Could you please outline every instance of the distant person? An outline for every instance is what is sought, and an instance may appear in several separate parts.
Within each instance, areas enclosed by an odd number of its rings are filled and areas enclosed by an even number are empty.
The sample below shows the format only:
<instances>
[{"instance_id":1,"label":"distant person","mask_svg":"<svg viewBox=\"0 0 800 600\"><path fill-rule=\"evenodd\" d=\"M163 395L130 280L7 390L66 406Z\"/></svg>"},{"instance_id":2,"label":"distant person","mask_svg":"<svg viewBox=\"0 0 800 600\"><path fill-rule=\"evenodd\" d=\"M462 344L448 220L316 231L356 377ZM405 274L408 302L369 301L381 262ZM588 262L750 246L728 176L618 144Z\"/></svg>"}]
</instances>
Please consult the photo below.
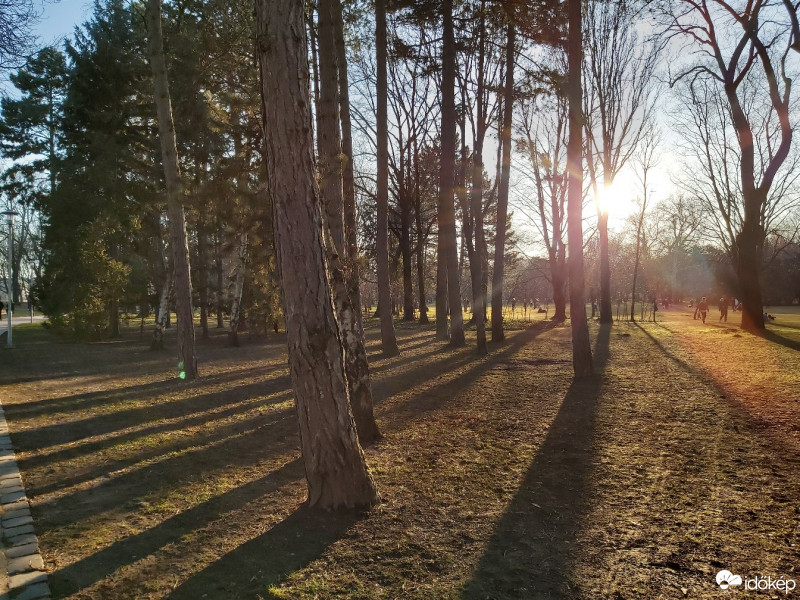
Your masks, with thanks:
<instances>
[{"instance_id":1,"label":"distant person","mask_svg":"<svg viewBox=\"0 0 800 600\"><path fill-rule=\"evenodd\" d=\"M720 314L719 321L723 321L727 324L728 316L728 300L726 296L722 296L719 301L719 308Z\"/></svg>"},{"instance_id":2,"label":"distant person","mask_svg":"<svg viewBox=\"0 0 800 600\"><path fill-rule=\"evenodd\" d=\"M706 297L702 297L697 307L697 312L699 312L701 318L703 323L707 322L706 321L706 317L708 312L708 303Z\"/></svg>"},{"instance_id":3,"label":"distant person","mask_svg":"<svg viewBox=\"0 0 800 600\"><path fill-rule=\"evenodd\" d=\"M740 304L737 298L734 298L733 301L733 312L737 312L738 309L739 311L740 305Z\"/></svg>"},{"instance_id":4,"label":"distant person","mask_svg":"<svg viewBox=\"0 0 800 600\"><path fill-rule=\"evenodd\" d=\"M516 305L516 301L515 297L512 297L511 300L512 315L514 314Z\"/></svg>"}]
</instances>

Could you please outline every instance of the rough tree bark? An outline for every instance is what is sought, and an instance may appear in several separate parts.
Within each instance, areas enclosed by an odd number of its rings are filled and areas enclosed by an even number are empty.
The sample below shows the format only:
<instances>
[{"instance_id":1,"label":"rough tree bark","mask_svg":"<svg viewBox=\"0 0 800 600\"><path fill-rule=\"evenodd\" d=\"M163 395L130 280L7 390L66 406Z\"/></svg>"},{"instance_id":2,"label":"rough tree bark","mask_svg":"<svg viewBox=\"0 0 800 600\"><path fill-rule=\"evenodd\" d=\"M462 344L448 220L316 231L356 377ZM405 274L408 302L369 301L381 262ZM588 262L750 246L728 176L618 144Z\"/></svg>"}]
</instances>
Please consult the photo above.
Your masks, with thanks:
<instances>
[{"instance_id":1,"label":"rough tree bark","mask_svg":"<svg viewBox=\"0 0 800 600\"><path fill-rule=\"evenodd\" d=\"M477 109L476 130L474 138L472 165L472 184L470 204L475 241L473 256L470 261L470 269L472 284L473 306L473 317L476 325L477 351L481 356L488 353L485 325L487 290L483 285L484 279L483 269L484 261L482 254L486 248L483 212L483 188L484 178L483 147L487 127L485 111L485 89L486 19L484 2L481 3L476 101Z\"/></svg>"},{"instance_id":2,"label":"rough tree bark","mask_svg":"<svg viewBox=\"0 0 800 600\"><path fill-rule=\"evenodd\" d=\"M403 321L414 321L414 304L413 291L411 234L412 224L412 202L408 196L408 191L404 190L402 194L404 196L400 202L401 214L401 227L400 246L403 264Z\"/></svg>"},{"instance_id":3,"label":"rough tree bark","mask_svg":"<svg viewBox=\"0 0 800 600\"><path fill-rule=\"evenodd\" d=\"M201 221L198 226L198 230L197 234L198 240L198 253L197 253L199 264L198 269L200 313L200 318L201 336L204 340L209 338L208 319L208 250L207 235L206 230Z\"/></svg>"},{"instance_id":4,"label":"rough tree bark","mask_svg":"<svg viewBox=\"0 0 800 600\"><path fill-rule=\"evenodd\" d=\"M506 59L506 77L503 102L502 149L502 170L498 187L497 216L494 256L494 267L492 281L492 313L491 317L492 341L501 343L504 339L502 305L504 274L505 240L506 236L511 154L511 135L513 108L514 64L515 26L510 11L508 17Z\"/></svg>"},{"instance_id":5,"label":"rough tree bark","mask_svg":"<svg viewBox=\"0 0 800 600\"><path fill-rule=\"evenodd\" d=\"M171 269L167 268L164 279L161 291L158 311L153 337L151 344L151 350L160 350L164 348L163 333L166 327L169 308L169 301L172 285L173 276Z\"/></svg>"},{"instance_id":6,"label":"rough tree bark","mask_svg":"<svg viewBox=\"0 0 800 600\"><path fill-rule=\"evenodd\" d=\"M238 332L240 321L240 310L245 278L248 246L248 235L246 232L241 234L237 254L237 262L235 268L234 286L231 301L230 326L229 333L229 344L235 347L239 346Z\"/></svg>"},{"instance_id":7,"label":"rough tree bark","mask_svg":"<svg viewBox=\"0 0 800 600\"><path fill-rule=\"evenodd\" d=\"M439 199L438 203L439 245L439 266L436 273L440 275L446 268L447 294L447 303L450 313L450 345L460 346L465 344L459 274L454 201L456 133L455 84L456 54L453 21L453 0L444 0L443 5L442 86L441 95L441 149ZM439 331L439 287L437 281L437 334Z\"/></svg>"},{"instance_id":8,"label":"rough tree bark","mask_svg":"<svg viewBox=\"0 0 800 600\"><path fill-rule=\"evenodd\" d=\"M374 416L371 384L362 328L360 324L360 306L354 303L346 274L355 261L348 261L344 226L343 163L350 158L343 156L340 129L340 85L339 70L346 70L346 62L340 63L336 46L337 22L341 22L341 6L337 0L319 0L319 63L320 87L318 144L320 151L320 191L325 211L325 221L329 232L328 257L336 314L345 351L345 367L351 405L360 442L364 444L372 443L380 436Z\"/></svg>"},{"instance_id":9,"label":"rough tree bark","mask_svg":"<svg viewBox=\"0 0 800 600\"><path fill-rule=\"evenodd\" d=\"M373 505L378 499L376 489L359 444L349 401L343 349L335 316L323 250L322 221L313 152L311 101L309 97L308 48L303 16L305 3L301 0L256 0L256 48L260 68L263 118L266 152L268 191L273 203L275 238L282 284L282 297L285 311L290 370L296 402L309 495L308 505L329 508Z\"/></svg>"},{"instance_id":10,"label":"rough tree bark","mask_svg":"<svg viewBox=\"0 0 800 600\"><path fill-rule=\"evenodd\" d=\"M168 220L175 278L176 306L178 325L177 333L179 357L186 379L196 379L198 375L192 305L192 293L189 252L182 198L183 191L177 155L176 140L169 91L161 22L161 0L148 0L146 14L150 59L154 85L154 91L166 186Z\"/></svg>"},{"instance_id":11,"label":"rough tree bark","mask_svg":"<svg viewBox=\"0 0 800 600\"><path fill-rule=\"evenodd\" d=\"M593 372L592 357L585 307L582 218L583 200L582 188L583 172L582 158L583 148L582 86L581 81L582 43L581 23L582 19L582 0L568 0L568 36L567 43L568 65L567 92L569 103L568 178L568 224L570 308L574 376L578 378L590 376Z\"/></svg>"},{"instance_id":12,"label":"rough tree bark","mask_svg":"<svg viewBox=\"0 0 800 600\"><path fill-rule=\"evenodd\" d=\"M425 281L425 246L424 239L421 200L418 199L414 206L415 220L415 225L417 233L416 258L417 285L418 301L420 312L419 323L424 324L429 323ZM415 154L416 174L417 180L419 180L418 165L418 151L415 145ZM419 190L419 184L415 187Z\"/></svg>"},{"instance_id":13,"label":"rough tree bark","mask_svg":"<svg viewBox=\"0 0 800 600\"><path fill-rule=\"evenodd\" d=\"M216 288L216 312L217 328L224 328L224 295L223 291L224 279L224 272L222 252L221 227L218 217L216 223L216 230L214 250L215 252Z\"/></svg>"},{"instance_id":14,"label":"rough tree bark","mask_svg":"<svg viewBox=\"0 0 800 600\"><path fill-rule=\"evenodd\" d=\"M376 17L377 109L377 222L376 243L378 287L378 300L383 354L394 357L399 354L393 321L389 263L388 202L388 172L389 164L388 141L388 85L387 64L388 58L386 12L386 0L376 0L375 5Z\"/></svg>"},{"instance_id":15,"label":"rough tree bark","mask_svg":"<svg viewBox=\"0 0 800 600\"><path fill-rule=\"evenodd\" d=\"M359 252L357 240L357 221L351 120L348 75L341 0L336 0L335 24L336 28L336 49L338 65L345 65L338 70L339 84L339 100L342 143L342 151L344 158L342 178L343 184L344 220L347 267L348 290L354 307L358 312L356 321L359 337L363 340L363 323L361 311L359 260Z\"/></svg>"}]
</instances>

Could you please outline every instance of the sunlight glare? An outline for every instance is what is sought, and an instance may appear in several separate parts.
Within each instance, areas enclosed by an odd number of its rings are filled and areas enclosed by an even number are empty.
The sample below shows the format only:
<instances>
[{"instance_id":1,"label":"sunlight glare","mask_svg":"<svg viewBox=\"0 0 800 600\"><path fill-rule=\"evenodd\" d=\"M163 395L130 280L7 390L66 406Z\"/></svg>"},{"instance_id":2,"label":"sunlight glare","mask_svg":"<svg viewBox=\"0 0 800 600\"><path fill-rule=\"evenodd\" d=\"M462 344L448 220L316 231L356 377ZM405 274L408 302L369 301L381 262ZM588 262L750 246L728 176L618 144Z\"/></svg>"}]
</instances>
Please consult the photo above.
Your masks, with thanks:
<instances>
[{"instance_id":1,"label":"sunlight glare","mask_svg":"<svg viewBox=\"0 0 800 600\"><path fill-rule=\"evenodd\" d=\"M615 181L611 185L603 186L598 186L595 196L595 203L598 213L607 214L611 213L614 217L623 218L635 211L635 204L632 198L633 192L624 188Z\"/></svg>"},{"instance_id":2,"label":"sunlight glare","mask_svg":"<svg viewBox=\"0 0 800 600\"><path fill-rule=\"evenodd\" d=\"M595 190L595 203L599 214L608 214L612 200L612 194L613 185L605 186L600 184Z\"/></svg>"}]
</instances>

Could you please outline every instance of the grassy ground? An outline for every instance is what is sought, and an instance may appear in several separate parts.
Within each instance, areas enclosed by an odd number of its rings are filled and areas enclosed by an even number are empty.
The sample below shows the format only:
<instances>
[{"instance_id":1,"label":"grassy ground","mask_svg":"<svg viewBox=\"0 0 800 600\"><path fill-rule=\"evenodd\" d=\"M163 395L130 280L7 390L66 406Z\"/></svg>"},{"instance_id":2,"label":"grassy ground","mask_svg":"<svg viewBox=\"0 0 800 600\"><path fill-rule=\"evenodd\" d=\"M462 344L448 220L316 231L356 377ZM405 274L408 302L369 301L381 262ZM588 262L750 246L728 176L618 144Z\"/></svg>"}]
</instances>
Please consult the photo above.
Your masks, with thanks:
<instances>
[{"instance_id":1,"label":"grassy ground","mask_svg":"<svg viewBox=\"0 0 800 600\"><path fill-rule=\"evenodd\" d=\"M348 599L437 598L719 598L714 576L722 567L744 576L800 577L800 418L800 311L777 311L765 338L757 338L724 324L695 322L686 308L659 312L659 323L616 322L612 327L592 325L597 376L575 384L571 377L569 328L517 317L521 328L484 358L476 358L471 347L455 351L434 340L432 328L398 324L401 356L387 360L379 354L377 328L367 329L378 420L386 439L366 451L384 502L367 514L317 513L303 508L305 489L282 336L228 348L222 334L200 344L201 382L178 381L174 350L153 354L135 330L118 341L87 345L63 344L39 327L15 330L17 349L0 354L0 391L29 495L54 595L60 598L344 598Z\"/></svg>"}]
</instances>

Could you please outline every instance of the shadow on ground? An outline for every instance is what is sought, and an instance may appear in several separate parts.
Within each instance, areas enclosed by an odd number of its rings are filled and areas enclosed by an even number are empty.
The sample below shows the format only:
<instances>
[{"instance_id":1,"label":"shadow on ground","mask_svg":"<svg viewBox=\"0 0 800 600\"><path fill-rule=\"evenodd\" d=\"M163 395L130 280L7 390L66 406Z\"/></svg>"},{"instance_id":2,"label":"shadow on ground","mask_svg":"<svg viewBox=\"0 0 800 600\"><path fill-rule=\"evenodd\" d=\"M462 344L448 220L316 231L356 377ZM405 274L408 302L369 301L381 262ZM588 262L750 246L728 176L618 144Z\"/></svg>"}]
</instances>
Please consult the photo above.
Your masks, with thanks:
<instances>
[{"instance_id":1,"label":"shadow on ground","mask_svg":"<svg viewBox=\"0 0 800 600\"><path fill-rule=\"evenodd\" d=\"M524 598L577 598L571 575L571 558L577 554L575 538L589 500L587 492L592 469L594 424L602 382L602 373L609 356L610 324L600 328L594 351L595 375L572 383L563 400L561 406L518 491L498 525L471 579L464 588L463 598L505 600Z\"/></svg>"},{"instance_id":2,"label":"shadow on ground","mask_svg":"<svg viewBox=\"0 0 800 600\"><path fill-rule=\"evenodd\" d=\"M242 594L243 584L249 590L259 590L258 598L278 598L270 593L270 588L277 585L293 572L300 569L317 558L332 544L345 535L347 529L359 519L359 514L351 511L328 512L302 507L265 533L243 544L180 584L167 598L178 600L195 600L202 597L215 598L254 597L252 592Z\"/></svg>"}]
</instances>

